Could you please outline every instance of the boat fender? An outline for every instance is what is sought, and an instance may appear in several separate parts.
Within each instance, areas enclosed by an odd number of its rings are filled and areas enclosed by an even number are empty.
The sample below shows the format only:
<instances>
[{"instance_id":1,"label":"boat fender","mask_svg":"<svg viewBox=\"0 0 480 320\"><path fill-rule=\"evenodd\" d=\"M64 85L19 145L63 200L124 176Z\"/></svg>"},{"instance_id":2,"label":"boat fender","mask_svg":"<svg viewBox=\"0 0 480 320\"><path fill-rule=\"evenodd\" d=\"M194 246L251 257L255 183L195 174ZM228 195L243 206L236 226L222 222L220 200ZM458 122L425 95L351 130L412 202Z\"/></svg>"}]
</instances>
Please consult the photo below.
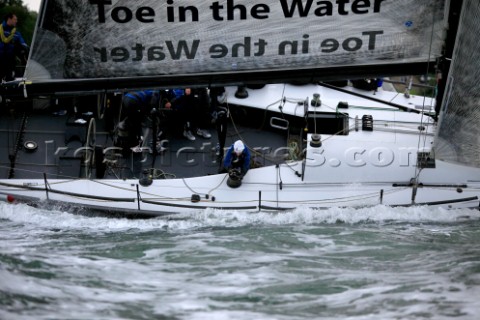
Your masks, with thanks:
<instances>
[{"instance_id":1,"label":"boat fender","mask_svg":"<svg viewBox=\"0 0 480 320\"><path fill-rule=\"evenodd\" d=\"M191 198L191 202L194 203L196 203L200 201L201 200L200 195L196 194L192 194Z\"/></svg>"}]
</instances>

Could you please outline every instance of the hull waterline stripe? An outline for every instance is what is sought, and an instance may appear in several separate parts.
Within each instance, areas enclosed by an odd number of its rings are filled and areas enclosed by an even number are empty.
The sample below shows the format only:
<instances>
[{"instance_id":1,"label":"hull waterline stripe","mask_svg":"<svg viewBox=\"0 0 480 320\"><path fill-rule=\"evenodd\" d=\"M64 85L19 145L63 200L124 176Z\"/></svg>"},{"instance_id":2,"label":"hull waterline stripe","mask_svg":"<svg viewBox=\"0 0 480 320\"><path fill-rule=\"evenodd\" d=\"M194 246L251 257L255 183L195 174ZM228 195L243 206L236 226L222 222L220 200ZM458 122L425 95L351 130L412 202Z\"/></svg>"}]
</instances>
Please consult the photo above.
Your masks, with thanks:
<instances>
[{"instance_id":1,"label":"hull waterline stripe","mask_svg":"<svg viewBox=\"0 0 480 320\"><path fill-rule=\"evenodd\" d=\"M391 207L401 207L420 206L424 205L427 206L434 205L438 205L454 203L466 202L478 200L477 196L473 197L463 198L457 199L438 201L426 202L409 204L389 205Z\"/></svg>"},{"instance_id":2,"label":"hull waterline stripe","mask_svg":"<svg viewBox=\"0 0 480 320\"><path fill-rule=\"evenodd\" d=\"M171 203L159 202L151 201L142 199L141 201L144 203L162 206L173 207L185 208L200 209L207 209L211 208L211 209L232 210L252 210L257 209L257 206L234 206L230 207L216 206L203 206L175 204Z\"/></svg>"}]
</instances>

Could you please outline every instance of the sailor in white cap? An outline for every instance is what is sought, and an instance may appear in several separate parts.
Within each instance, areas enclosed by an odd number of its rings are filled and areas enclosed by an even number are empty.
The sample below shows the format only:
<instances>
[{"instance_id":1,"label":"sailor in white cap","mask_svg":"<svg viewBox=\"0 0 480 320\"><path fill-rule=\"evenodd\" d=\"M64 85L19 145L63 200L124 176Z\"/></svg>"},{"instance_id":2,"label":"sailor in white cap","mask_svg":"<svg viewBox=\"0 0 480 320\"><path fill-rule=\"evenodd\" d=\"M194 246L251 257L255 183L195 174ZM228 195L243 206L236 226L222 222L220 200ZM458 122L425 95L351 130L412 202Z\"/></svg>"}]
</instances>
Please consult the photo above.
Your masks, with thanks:
<instances>
[{"instance_id":1,"label":"sailor in white cap","mask_svg":"<svg viewBox=\"0 0 480 320\"><path fill-rule=\"evenodd\" d=\"M242 177L246 174L250 167L250 153L248 149L241 140L236 140L230 147L227 151L224 160L223 164L226 171L230 173L232 170L239 171L240 176Z\"/></svg>"}]
</instances>

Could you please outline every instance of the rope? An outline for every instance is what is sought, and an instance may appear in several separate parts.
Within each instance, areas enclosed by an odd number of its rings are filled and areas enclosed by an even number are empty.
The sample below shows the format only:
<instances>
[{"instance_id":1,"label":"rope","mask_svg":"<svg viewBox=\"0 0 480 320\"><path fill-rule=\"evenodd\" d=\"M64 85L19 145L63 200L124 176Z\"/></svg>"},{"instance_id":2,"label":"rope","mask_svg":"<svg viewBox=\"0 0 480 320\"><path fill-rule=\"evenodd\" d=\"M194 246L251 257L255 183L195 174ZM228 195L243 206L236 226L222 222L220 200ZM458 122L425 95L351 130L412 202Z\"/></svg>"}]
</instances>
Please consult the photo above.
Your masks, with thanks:
<instances>
[{"instance_id":1,"label":"rope","mask_svg":"<svg viewBox=\"0 0 480 320\"><path fill-rule=\"evenodd\" d=\"M276 163L273 158L272 159L263 155L257 151L253 149L249 148L247 143L245 143L246 141L242 136L237 127L235 123L235 122L234 118L232 114L230 114L230 120L234 128L235 133L239 138L239 139L243 141L245 145L252 154L256 156L264 156L262 157L271 163L277 164ZM228 103L228 99L226 103L227 105L227 109L229 108ZM273 104L270 105L266 107L269 108L269 106L272 106Z\"/></svg>"},{"instance_id":2,"label":"rope","mask_svg":"<svg viewBox=\"0 0 480 320\"><path fill-rule=\"evenodd\" d=\"M297 154L298 149L298 145L296 141L291 141L289 144L289 158L294 161L298 159Z\"/></svg>"},{"instance_id":3,"label":"rope","mask_svg":"<svg viewBox=\"0 0 480 320\"><path fill-rule=\"evenodd\" d=\"M428 56L430 61L432 56L433 36L434 36L435 16L432 9L432 27L431 31ZM418 178L423 168L419 168L419 166L416 166L415 171L415 181L418 181ZM422 142L422 132L420 132L418 138L417 150L421 150L420 149ZM426 133L423 136L423 148L425 148L427 137ZM421 120L420 124L423 125L423 121L424 113L423 111L421 114ZM427 64L426 71L427 78L428 78L429 68L429 64ZM426 98L424 94L423 100L423 104L422 106L424 110Z\"/></svg>"},{"instance_id":4,"label":"rope","mask_svg":"<svg viewBox=\"0 0 480 320\"><path fill-rule=\"evenodd\" d=\"M221 186L227 177L229 175L225 174L224 177L219 184L210 190L209 191L208 193L210 196L211 192L212 192Z\"/></svg>"},{"instance_id":5,"label":"rope","mask_svg":"<svg viewBox=\"0 0 480 320\"><path fill-rule=\"evenodd\" d=\"M222 185L226 178L227 178L228 174L224 174L224 176L220 183L208 191L205 195L211 195L212 192L217 189ZM185 178L182 178L182 181L187 188L189 190L193 193L195 194L199 194L201 192L197 192L190 187L187 183Z\"/></svg>"},{"instance_id":6,"label":"rope","mask_svg":"<svg viewBox=\"0 0 480 320\"><path fill-rule=\"evenodd\" d=\"M152 168L152 175L154 179L173 179L177 177L175 175L171 173L167 173L165 172L161 169L156 168Z\"/></svg>"}]
</instances>

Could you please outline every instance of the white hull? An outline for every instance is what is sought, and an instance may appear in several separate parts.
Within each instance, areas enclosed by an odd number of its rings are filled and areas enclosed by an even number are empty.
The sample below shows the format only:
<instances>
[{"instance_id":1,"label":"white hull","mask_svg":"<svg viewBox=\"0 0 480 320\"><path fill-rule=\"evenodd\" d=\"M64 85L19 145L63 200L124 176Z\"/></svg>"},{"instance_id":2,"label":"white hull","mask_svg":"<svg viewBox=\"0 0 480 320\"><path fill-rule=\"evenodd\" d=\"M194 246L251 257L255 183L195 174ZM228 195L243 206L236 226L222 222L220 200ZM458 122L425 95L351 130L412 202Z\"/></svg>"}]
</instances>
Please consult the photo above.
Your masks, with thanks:
<instances>
[{"instance_id":1,"label":"white hull","mask_svg":"<svg viewBox=\"0 0 480 320\"><path fill-rule=\"evenodd\" d=\"M244 178L241 187L232 188L227 185L228 175L222 174L182 179L154 180L150 186L142 186L138 180L87 179L55 180L8 179L0 180L0 192L5 200L24 201L33 204L47 202L72 204L77 206L105 211L118 211L134 215L139 213L153 215L188 212L207 208L256 212L264 210L290 210L302 206L315 208L375 206L380 204L392 206L430 205L448 208L478 208L480 196L480 169L449 163L436 159L434 166L421 169L417 166L417 151L430 152L433 144L435 124L430 117L417 113L401 111L397 108L316 85L293 86L269 85L262 89L250 90L248 99L238 99L234 97L234 88L227 88L228 103L303 117L305 109L298 102L312 97L312 93L320 93L322 107L309 107L308 113L318 113L327 118L341 113L348 114L348 135L321 135L322 146L311 147L312 133L308 135L305 160L285 162L279 165L251 169ZM374 96L416 110L427 101L424 111L433 112L432 102L419 97L407 99L403 95L392 92L378 91ZM362 130L360 120L365 113L373 117L373 131ZM347 101L350 108L340 110L335 107L341 101ZM287 99L280 110L276 110L282 100L282 91ZM288 148L283 148L278 154L288 154Z\"/></svg>"},{"instance_id":2,"label":"white hull","mask_svg":"<svg viewBox=\"0 0 480 320\"><path fill-rule=\"evenodd\" d=\"M51 201L77 205L104 211L126 211L131 214L140 213L159 214L195 211L207 208L249 211L253 212L265 210L289 210L302 206L311 208L352 207L372 206L381 204L391 206L432 205L447 208L478 208L480 196L480 170L473 171L446 163L437 162L438 169L432 169L431 173L422 174L419 180L421 184L414 188L407 179L374 179L373 175L371 181L343 181L346 179L334 179L336 169L329 168L321 181L304 181L294 173L301 172L301 162L276 167L270 167L251 169L240 187L233 189L228 186L226 174L186 179L154 180L151 186L145 187L139 185L137 180L48 180L46 188L44 181L20 180L2 181L1 193L34 204L39 204L47 200ZM201 201L193 202L192 195L198 195ZM476 180L472 174L476 174Z\"/></svg>"}]
</instances>

